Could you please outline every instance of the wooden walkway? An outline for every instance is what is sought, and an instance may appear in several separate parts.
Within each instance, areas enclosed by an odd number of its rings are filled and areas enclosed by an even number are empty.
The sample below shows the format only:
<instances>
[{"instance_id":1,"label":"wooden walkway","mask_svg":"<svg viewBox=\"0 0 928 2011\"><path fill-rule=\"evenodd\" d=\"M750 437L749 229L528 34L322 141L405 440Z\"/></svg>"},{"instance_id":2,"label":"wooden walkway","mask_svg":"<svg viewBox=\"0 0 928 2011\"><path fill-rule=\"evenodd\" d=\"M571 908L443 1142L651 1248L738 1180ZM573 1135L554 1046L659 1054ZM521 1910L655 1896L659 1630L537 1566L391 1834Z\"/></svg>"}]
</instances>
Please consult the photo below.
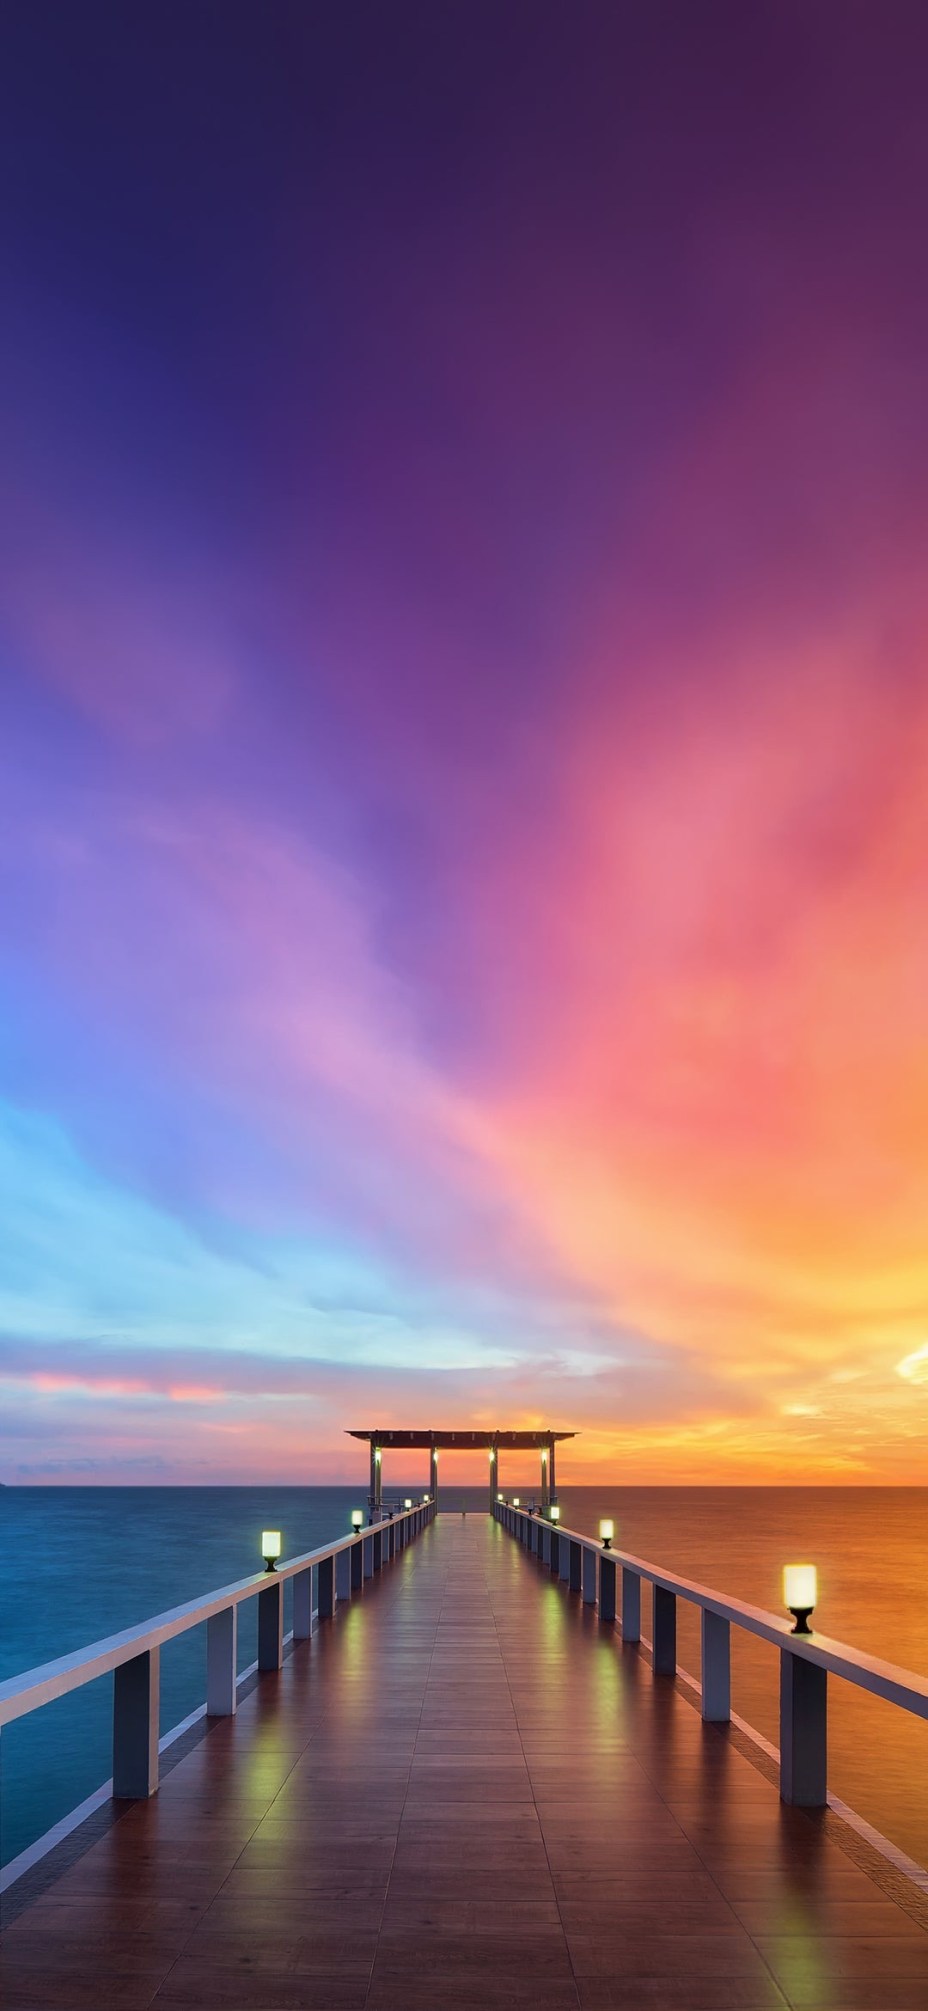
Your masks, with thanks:
<instances>
[{"instance_id":1,"label":"wooden walkway","mask_svg":"<svg viewBox=\"0 0 928 2011\"><path fill-rule=\"evenodd\" d=\"M561 2011L765 2011L787 2005L821 2011L927 2011L928 1933L825 1834L821 1820L782 1806L773 1787L676 1690L552 1582L488 1516L444 1517L245 1700L235 1719L215 1721L147 1804L135 1804L2 1935L3 2011L182 2011Z\"/></svg>"}]
</instances>

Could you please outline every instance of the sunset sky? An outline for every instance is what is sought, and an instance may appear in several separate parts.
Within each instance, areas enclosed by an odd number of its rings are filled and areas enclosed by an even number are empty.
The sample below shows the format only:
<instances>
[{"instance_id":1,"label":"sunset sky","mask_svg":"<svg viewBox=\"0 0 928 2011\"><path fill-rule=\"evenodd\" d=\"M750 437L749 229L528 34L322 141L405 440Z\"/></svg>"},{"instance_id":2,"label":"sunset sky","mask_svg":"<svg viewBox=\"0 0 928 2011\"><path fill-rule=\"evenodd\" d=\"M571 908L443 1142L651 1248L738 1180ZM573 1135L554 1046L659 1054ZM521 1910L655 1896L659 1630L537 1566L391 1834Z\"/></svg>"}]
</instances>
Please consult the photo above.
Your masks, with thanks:
<instances>
[{"instance_id":1,"label":"sunset sky","mask_svg":"<svg viewBox=\"0 0 928 2011\"><path fill-rule=\"evenodd\" d=\"M367 1469L347 1425L556 1425L582 1433L559 1466L564 1481L924 1481L928 1385L928 275L927 12L921 0L702 0L700 5L448 0L433 4L54 4L11 8L0 110L6 282L2 351L0 738L0 1481L349 1480Z\"/></svg>"}]
</instances>

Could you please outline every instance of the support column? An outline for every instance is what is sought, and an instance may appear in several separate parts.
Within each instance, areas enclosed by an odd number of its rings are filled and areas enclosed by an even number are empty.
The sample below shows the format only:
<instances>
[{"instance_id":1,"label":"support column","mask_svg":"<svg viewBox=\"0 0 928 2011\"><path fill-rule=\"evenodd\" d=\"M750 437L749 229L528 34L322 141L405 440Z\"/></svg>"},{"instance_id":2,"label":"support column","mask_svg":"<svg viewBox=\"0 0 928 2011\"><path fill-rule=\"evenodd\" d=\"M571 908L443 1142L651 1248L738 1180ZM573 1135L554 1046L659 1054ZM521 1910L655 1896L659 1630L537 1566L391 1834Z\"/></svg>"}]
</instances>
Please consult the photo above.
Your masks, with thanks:
<instances>
[{"instance_id":1,"label":"support column","mask_svg":"<svg viewBox=\"0 0 928 2011\"><path fill-rule=\"evenodd\" d=\"M622 1609L621 1628L623 1641L630 1643L640 1643L641 1633L640 1619L641 1611L641 1580L639 1574L623 1566L622 1571Z\"/></svg>"},{"instance_id":2,"label":"support column","mask_svg":"<svg viewBox=\"0 0 928 2011\"><path fill-rule=\"evenodd\" d=\"M258 1595L258 1665L260 1671L280 1670L283 1660L283 1582L273 1574L267 1574L275 1580L263 1588Z\"/></svg>"},{"instance_id":3,"label":"support column","mask_svg":"<svg viewBox=\"0 0 928 2011\"><path fill-rule=\"evenodd\" d=\"M207 1689L206 1704L207 1716L234 1715L237 1703L236 1666L237 1660L237 1607L232 1605L213 1615L207 1620Z\"/></svg>"},{"instance_id":4,"label":"support column","mask_svg":"<svg viewBox=\"0 0 928 2011\"><path fill-rule=\"evenodd\" d=\"M379 1445L371 1443L370 1481L371 1513L375 1522L379 1520L382 1512L382 1450Z\"/></svg>"},{"instance_id":5,"label":"support column","mask_svg":"<svg viewBox=\"0 0 928 2011\"><path fill-rule=\"evenodd\" d=\"M549 1497L549 1448L546 1446L541 1449L541 1503L542 1511L548 1505Z\"/></svg>"},{"instance_id":6,"label":"support column","mask_svg":"<svg viewBox=\"0 0 928 2011\"><path fill-rule=\"evenodd\" d=\"M827 1799L827 1677L825 1669L784 1648L781 1652L780 1704L780 1795L784 1802L801 1807L823 1807Z\"/></svg>"},{"instance_id":7,"label":"support column","mask_svg":"<svg viewBox=\"0 0 928 2011\"><path fill-rule=\"evenodd\" d=\"M317 1594L318 1614L320 1620L332 1618L335 1608L335 1561L333 1555L321 1559L317 1569Z\"/></svg>"},{"instance_id":8,"label":"support column","mask_svg":"<svg viewBox=\"0 0 928 2011\"><path fill-rule=\"evenodd\" d=\"M496 1504L496 1498L498 1490L498 1453L497 1448L494 1444L489 1451L489 1503L491 1515L494 1511Z\"/></svg>"},{"instance_id":9,"label":"support column","mask_svg":"<svg viewBox=\"0 0 928 2011\"><path fill-rule=\"evenodd\" d=\"M113 1713L113 1798L146 1799L156 1792L158 1785L160 1650L155 1647L116 1667L114 1672Z\"/></svg>"},{"instance_id":10,"label":"support column","mask_svg":"<svg viewBox=\"0 0 928 2011\"><path fill-rule=\"evenodd\" d=\"M310 1639L312 1630L312 1566L294 1575L293 1582L293 1634L294 1640Z\"/></svg>"},{"instance_id":11,"label":"support column","mask_svg":"<svg viewBox=\"0 0 928 2011\"><path fill-rule=\"evenodd\" d=\"M437 1510L439 1485L438 1474L438 1448L433 1444L431 1448L430 1461L430 1493Z\"/></svg>"},{"instance_id":12,"label":"support column","mask_svg":"<svg viewBox=\"0 0 928 2011\"><path fill-rule=\"evenodd\" d=\"M701 1615L701 1686L702 1690L701 1711L703 1719L708 1722L728 1722L730 1718L730 1622L719 1615L703 1607Z\"/></svg>"},{"instance_id":13,"label":"support column","mask_svg":"<svg viewBox=\"0 0 928 2011\"><path fill-rule=\"evenodd\" d=\"M654 1673L662 1675L676 1676L676 1594L656 1584L653 1588L653 1627L652 1656Z\"/></svg>"},{"instance_id":14,"label":"support column","mask_svg":"<svg viewBox=\"0 0 928 2011\"><path fill-rule=\"evenodd\" d=\"M601 1554L599 1560L599 1616L601 1621L613 1625L616 1618L616 1564L612 1558Z\"/></svg>"},{"instance_id":15,"label":"support column","mask_svg":"<svg viewBox=\"0 0 928 2011\"><path fill-rule=\"evenodd\" d=\"M548 1442L548 1495L549 1503L557 1501L555 1454L555 1441L552 1436Z\"/></svg>"}]
</instances>

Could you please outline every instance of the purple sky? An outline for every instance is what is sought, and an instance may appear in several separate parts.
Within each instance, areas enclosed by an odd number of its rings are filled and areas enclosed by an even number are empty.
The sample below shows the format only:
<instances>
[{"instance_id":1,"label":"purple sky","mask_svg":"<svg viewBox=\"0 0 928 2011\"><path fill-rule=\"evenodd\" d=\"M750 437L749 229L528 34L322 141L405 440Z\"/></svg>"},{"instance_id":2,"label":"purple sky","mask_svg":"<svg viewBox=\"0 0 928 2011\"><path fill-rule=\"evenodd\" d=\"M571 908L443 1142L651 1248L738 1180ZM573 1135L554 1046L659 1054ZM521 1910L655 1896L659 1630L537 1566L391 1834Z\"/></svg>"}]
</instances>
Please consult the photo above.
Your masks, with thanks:
<instances>
[{"instance_id":1,"label":"purple sky","mask_svg":"<svg viewBox=\"0 0 928 2011\"><path fill-rule=\"evenodd\" d=\"M3 231L0 705L0 1479L220 1479L353 1473L347 1423L558 1423L579 1428L575 1471L647 1479L916 1478L928 1385L928 1109L926 529L926 12L908 4L493 5L23 5L7 11L0 125Z\"/></svg>"}]
</instances>

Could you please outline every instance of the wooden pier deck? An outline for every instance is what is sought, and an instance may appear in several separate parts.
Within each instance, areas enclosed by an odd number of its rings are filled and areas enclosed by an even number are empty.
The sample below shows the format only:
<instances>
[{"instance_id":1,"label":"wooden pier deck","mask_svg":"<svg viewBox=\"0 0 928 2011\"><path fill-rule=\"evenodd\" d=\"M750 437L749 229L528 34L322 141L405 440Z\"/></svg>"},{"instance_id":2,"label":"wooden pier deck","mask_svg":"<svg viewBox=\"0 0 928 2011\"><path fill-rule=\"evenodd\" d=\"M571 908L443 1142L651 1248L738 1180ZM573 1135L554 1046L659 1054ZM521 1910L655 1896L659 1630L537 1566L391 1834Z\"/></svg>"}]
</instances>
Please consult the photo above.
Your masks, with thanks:
<instances>
[{"instance_id":1,"label":"wooden pier deck","mask_svg":"<svg viewBox=\"0 0 928 2011\"><path fill-rule=\"evenodd\" d=\"M883 1890L833 1839L821 1817L790 1808L724 1732L705 1724L682 1695L553 1582L488 1516L444 1517L244 1699L235 1718L215 1720L147 1802L134 1804L11 1923L0 1948L3 2011L211 2011L529 2011L865 2011L924 2011L928 2003L928 1934L914 1911Z\"/></svg>"}]
</instances>

